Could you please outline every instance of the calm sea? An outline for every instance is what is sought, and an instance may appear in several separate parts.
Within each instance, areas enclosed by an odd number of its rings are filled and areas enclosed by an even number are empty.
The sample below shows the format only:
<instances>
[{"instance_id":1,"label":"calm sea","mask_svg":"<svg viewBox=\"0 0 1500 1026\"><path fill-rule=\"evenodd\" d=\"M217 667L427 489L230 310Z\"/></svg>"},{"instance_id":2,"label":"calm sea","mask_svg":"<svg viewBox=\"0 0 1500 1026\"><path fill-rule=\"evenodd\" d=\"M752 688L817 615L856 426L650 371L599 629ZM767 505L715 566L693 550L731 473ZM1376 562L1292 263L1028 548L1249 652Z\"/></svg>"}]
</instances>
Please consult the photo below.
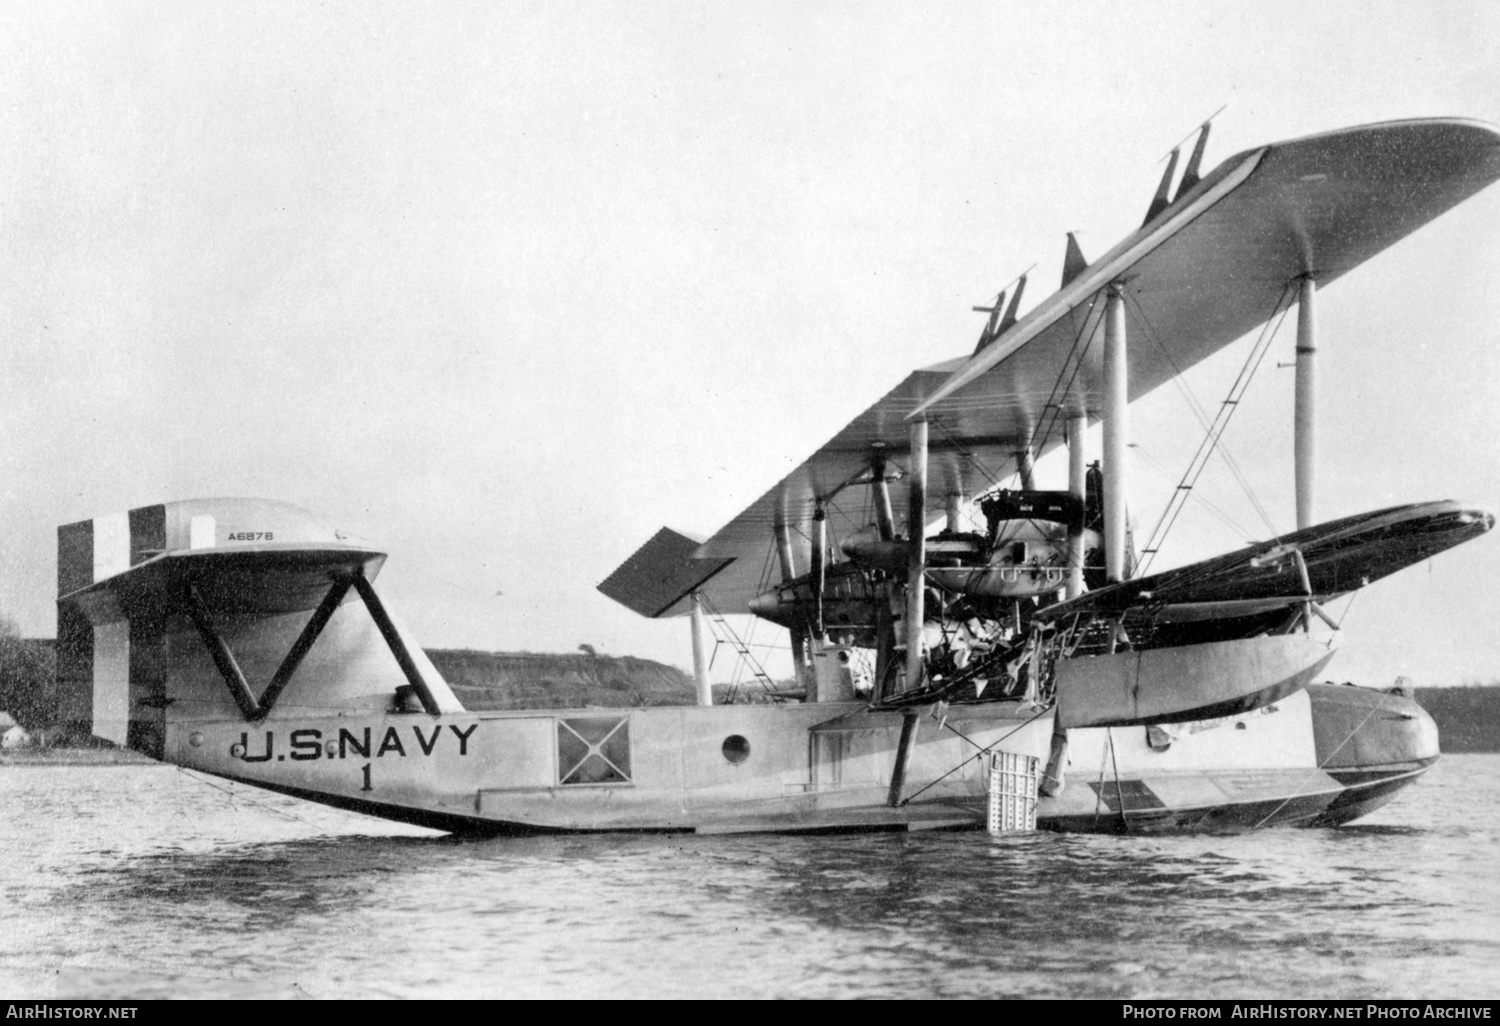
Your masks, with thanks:
<instances>
[{"instance_id":1,"label":"calm sea","mask_svg":"<svg viewBox=\"0 0 1500 1026\"><path fill-rule=\"evenodd\" d=\"M1500 981L1500 755L1454 755L1365 823L1334 830L1273 830L1238 836L1155 838L961 834L799 838L771 837L611 836L461 841L313 806L164 767L0 767L0 997L999 997L1497 997Z\"/></svg>"}]
</instances>

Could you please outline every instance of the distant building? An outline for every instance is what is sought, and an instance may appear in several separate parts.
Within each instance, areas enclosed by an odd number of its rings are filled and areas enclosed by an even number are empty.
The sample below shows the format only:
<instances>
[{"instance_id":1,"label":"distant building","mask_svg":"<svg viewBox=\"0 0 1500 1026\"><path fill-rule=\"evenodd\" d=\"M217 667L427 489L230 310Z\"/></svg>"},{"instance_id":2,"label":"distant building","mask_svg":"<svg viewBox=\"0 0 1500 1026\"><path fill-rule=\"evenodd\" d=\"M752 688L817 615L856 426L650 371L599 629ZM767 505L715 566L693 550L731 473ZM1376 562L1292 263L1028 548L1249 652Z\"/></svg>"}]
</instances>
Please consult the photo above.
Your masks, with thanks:
<instances>
[{"instance_id":1,"label":"distant building","mask_svg":"<svg viewBox=\"0 0 1500 1026\"><path fill-rule=\"evenodd\" d=\"M7 712L0 712L0 749L10 749L22 747L27 745L32 741L30 736Z\"/></svg>"}]
</instances>

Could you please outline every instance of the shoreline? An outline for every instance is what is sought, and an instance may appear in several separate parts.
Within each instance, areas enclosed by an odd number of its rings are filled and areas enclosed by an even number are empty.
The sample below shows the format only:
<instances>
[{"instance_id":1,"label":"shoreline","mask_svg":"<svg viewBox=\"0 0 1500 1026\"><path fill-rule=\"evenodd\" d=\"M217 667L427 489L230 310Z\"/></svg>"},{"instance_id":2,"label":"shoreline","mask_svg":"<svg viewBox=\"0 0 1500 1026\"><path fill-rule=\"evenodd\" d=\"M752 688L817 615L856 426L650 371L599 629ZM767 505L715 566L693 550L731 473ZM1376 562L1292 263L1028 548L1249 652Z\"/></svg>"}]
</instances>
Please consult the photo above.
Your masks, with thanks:
<instances>
[{"instance_id":1,"label":"shoreline","mask_svg":"<svg viewBox=\"0 0 1500 1026\"><path fill-rule=\"evenodd\" d=\"M45 748L41 749L8 749L0 752L0 767L52 766L122 766L167 765L128 749L74 748Z\"/></svg>"}]
</instances>

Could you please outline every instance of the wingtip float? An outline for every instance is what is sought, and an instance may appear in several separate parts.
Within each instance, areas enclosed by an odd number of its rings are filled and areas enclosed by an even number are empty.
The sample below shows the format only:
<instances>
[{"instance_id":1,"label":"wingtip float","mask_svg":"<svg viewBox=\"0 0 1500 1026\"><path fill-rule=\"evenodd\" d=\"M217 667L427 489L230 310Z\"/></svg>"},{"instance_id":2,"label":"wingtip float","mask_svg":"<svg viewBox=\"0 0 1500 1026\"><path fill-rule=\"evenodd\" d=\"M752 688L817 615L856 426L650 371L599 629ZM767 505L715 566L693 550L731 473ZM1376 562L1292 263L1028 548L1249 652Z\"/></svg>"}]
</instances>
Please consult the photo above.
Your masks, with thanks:
<instances>
[{"instance_id":1,"label":"wingtip float","mask_svg":"<svg viewBox=\"0 0 1500 1026\"><path fill-rule=\"evenodd\" d=\"M1047 768L1031 798L1039 827L1103 832L1219 829L1344 823L1382 805L1439 757L1435 725L1407 693L1317 683L1338 639L1323 603L1492 529L1490 513L1450 502L1416 504L1315 524L1315 295L1341 275L1500 177L1500 133L1473 121L1434 119L1367 126L1246 150L1200 176L1206 124L1174 193L1172 160L1141 228L1091 263L1072 242L1063 288L1021 316L1022 279L995 302L973 354L913 373L705 543L665 528L599 585L602 592L646 617L690 616L701 704L694 707L467 712L375 590L384 555L291 507L242 499L171 503L59 529L58 695L65 721L177 765L392 819L466 832L651 830L712 832L973 829L985 825L988 777L980 751L1033 759ZM1299 320L1297 531L1187 567L1137 577L1124 462L1128 403L1296 304ZM788 628L797 680L791 689L765 688L766 702L713 705L703 655L708 621L749 611ZM1066 444L1067 488L1039 489L1035 461ZM1104 422L1104 450L1092 465L1082 446L1089 423ZM1155 345L1131 349L1131 328L1150 323Z\"/></svg>"}]
</instances>

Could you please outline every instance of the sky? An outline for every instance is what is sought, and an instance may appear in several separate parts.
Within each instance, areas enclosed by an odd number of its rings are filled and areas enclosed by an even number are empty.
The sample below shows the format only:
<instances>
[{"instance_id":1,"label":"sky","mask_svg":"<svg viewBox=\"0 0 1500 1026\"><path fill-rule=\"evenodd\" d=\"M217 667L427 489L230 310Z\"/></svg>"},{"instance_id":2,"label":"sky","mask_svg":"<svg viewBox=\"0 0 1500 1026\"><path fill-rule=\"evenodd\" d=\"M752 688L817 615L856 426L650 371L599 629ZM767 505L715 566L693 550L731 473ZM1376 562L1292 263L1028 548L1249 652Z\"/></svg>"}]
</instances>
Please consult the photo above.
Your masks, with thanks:
<instances>
[{"instance_id":1,"label":"sky","mask_svg":"<svg viewBox=\"0 0 1500 1026\"><path fill-rule=\"evenodd\" d=\"M1026 310L1056 287L1069 230L1092 259L1140 224L1168 151L1218 108L1205 166L1252 146L1351 125L1424 115L1500 119L1500 4L1406 3L245 3L9 3L0 10L0 612L34 637L54 633L57 525L163 501L221 495L277 498L323 514L392 554L379 585L426 647L626 653L691 666L687 621L647 622L598 594L596 585L662 525L708 536L912 370L971 350L982 321L971 309L1034 263ZM1500 185L1424 228L1321 293L1322 518L1444 497L1500 508ZM1492 534L1377 584L1330 610L1345 623L1335 678L1434 685L1500 679L1500 539ZM1292 527L1291 372L1267 362L1225 440L1278 531ZM1138 521L1153 523L1201 435L1178 387L1166 386L1134 405L1131 503ZM1155 569L1212 555L1271 533L1217 461L1184 516ZM1209 407L1225 395L1252 339L1190 371L1183 386ZM1041 464L1041 485L1064 486L1064 463ZM1271 357L1292 360L1290 321Z\"/></svg>"}]
</instances>

